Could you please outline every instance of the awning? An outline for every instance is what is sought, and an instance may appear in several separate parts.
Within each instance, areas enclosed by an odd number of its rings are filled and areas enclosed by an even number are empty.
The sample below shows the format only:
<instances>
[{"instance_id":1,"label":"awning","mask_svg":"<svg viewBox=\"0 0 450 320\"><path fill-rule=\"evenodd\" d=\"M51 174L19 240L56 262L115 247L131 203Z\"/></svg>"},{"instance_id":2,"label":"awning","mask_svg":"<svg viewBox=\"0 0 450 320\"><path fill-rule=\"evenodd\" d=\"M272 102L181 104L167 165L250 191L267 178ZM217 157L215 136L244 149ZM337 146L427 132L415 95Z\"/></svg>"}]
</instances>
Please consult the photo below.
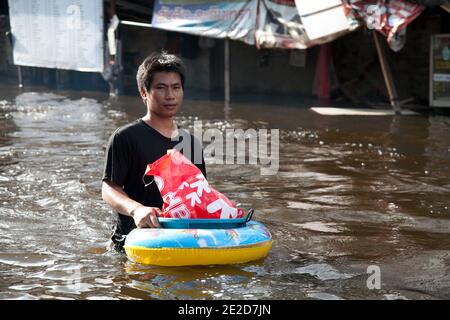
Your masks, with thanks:
<instances>
[{"instance_id":1,"label":"awning","mask_svg":"<svg viewBox=\"0 0 450 320\"><path fill-rule=\"evenodd\" d=\"M323 0L313 4L311 0L252 0L212 1L192 0L167 2L163 0L157 0L153 11L152 26L156 28L187 33L216 38L225 38L239 40L251 45L255 45L260 48L305 49L309 47L331 41L344 34L356 29L359 25L340 0ZM328 27L324 28L323 20L327 22ZM317 33L319 29L325 32Z\"/></svg>"},{"instance_id":2,"label":"awning","mask_svg":"<svg viewBox=\"0 0 450 320\"><path fill-rule=\"evenodd\" d=\"M152 26L155 28L186 33L215 38L227 38L235 40L240 40L252 45L254 44L254 31L257 12L258 1L255 0L251 1L204 1L200 0L184 1L173 1L171 2L156 0L154 6L152 21Z\"/></svg>"},{"instance_id":3,"label":"awning","mask_svg":"<svg viewBox=\"0 0 450 320\"><path fill-rule=\"evenodd\" d=\"M225 38L242 41L261 48L302 49L329 42L356 29L364 23L368 28L376 30L386 36L388 43L392 50L397 51L401 49L405 42L406 27L424 10L424 6L403 0L323 0L319 1L305 0L238 0L228 1L180 0L176 1L156 0L153 13L152 26L161 29L175 31L216 38Z\"/></svg>"}]
</instances>

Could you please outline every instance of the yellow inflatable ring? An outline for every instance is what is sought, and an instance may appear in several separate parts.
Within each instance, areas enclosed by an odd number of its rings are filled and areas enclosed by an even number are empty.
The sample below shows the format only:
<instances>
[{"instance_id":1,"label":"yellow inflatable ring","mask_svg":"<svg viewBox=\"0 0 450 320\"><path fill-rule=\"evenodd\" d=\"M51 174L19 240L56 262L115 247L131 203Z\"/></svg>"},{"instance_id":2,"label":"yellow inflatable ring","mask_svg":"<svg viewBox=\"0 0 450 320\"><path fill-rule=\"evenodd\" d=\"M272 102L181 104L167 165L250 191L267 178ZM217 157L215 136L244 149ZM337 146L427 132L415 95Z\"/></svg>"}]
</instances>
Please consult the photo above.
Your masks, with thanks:
<instances>
[{"instance_id":1,"label":"yellow inflatable ring","mask_svg":"<svg viewBox=\"0 0 450 320\"><path fill-rule=\"evenodd\" d=\"M229 229L135 229L127 236L124 248L129 259L137 263L149 265L168 266L203 265L237 264L261 259L267 256L273 242L271 234L263 224L251 220L244 227Z\"/></svg>"}]
</instances>

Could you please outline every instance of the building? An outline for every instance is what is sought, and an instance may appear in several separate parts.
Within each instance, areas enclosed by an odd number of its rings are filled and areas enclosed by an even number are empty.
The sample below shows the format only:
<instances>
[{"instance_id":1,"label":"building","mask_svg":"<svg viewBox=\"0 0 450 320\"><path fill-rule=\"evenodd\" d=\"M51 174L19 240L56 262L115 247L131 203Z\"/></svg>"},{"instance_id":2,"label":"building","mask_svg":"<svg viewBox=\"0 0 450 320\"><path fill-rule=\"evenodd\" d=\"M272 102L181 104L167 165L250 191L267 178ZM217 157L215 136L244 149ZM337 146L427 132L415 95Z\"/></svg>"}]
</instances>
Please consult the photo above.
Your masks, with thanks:
<instances>
[{"instance_id":1,"label":"building","mask_svg":"<svg viewBox=\"0 0 450 320\"><path fill-rule=\"evenodd\" d=\"M224 99L224 40L207 38L187 34L156 29L146 26L120 24L116 34L120 42L122 70L119 85L121 94L137 95L135 76L137 68L144 57L153 51L163 49L181 56L186 61L188 72L186 93L188 97L197 97L207 99ZM296 101L314 101L317 96L317 73L321 46L314 46L305 50L259 49L239 41L230 41L230 86L232 99L262 98L268 97L296 104ZM330 72L330 103L360 105L389 104L389 96L380 66L372 32L363 26L356 30L335 40L329 44L329 54L328 65ZM450 33L450 13L438 6L427 7L407 28L405 46L398 52L390 51L385 42L381 43L385 46L386 58L391 71L400 102L429 106L430 50L430 36L436 34ZM95 90L108 92L109 88L101 74L28 67L21 67L24 85L42 85L55 89ZM114 12L121 20L150 24L154 2L151 0L105 1L105 27ZM10 52L5 34L9 27L7 3L1 2L0 8L0 83L17 84L17 67L11 64Z\"/></svg>"}]
</instances>

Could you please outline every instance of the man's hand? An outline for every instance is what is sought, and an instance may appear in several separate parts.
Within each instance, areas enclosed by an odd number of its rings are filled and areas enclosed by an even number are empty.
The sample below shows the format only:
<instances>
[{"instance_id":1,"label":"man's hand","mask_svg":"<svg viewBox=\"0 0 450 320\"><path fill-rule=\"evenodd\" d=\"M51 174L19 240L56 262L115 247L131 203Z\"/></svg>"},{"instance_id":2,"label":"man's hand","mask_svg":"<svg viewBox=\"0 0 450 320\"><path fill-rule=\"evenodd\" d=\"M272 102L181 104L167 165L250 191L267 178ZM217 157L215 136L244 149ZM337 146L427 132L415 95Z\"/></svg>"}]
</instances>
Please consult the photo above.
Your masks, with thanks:
<instances>
[{"instance_id":1,"label":"man's hand","mask_svg":"<svg viewBox=\"0 0 450 320\"><path fill-rule=\"evenodd\" d=\"M132 215L137 228L161 228L160 224L159 224L157 216L162 214L161 210L158 208L154 207L150 207L140 206L132 211Z\"/></svg>"}]
</instances>

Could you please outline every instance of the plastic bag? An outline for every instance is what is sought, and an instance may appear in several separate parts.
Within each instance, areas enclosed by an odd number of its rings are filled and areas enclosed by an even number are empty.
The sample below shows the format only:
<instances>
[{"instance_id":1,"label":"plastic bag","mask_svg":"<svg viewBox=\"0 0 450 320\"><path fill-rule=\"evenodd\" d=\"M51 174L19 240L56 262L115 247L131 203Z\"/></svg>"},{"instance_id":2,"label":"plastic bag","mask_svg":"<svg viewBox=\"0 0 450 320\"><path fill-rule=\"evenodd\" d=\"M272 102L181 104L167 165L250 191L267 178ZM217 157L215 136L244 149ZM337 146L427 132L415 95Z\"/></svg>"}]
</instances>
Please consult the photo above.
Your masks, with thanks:
<instances>
[{"instance_id":1,"label":"plastic bag","mask_svg":"<svg viewBox=\"0 0 450 320\"><path fill-rule=\"evenodd\" d=\"M227 219L244 218L245 212L239 208L225 196L210 186L202 173L196 166L177 150L168 150L167 154L162 157L153 163L148 165L146 170L144 176L153 176L154 181L157 185L163 199L163 218L204 219Z\"/></svg>"}]
</instances>

